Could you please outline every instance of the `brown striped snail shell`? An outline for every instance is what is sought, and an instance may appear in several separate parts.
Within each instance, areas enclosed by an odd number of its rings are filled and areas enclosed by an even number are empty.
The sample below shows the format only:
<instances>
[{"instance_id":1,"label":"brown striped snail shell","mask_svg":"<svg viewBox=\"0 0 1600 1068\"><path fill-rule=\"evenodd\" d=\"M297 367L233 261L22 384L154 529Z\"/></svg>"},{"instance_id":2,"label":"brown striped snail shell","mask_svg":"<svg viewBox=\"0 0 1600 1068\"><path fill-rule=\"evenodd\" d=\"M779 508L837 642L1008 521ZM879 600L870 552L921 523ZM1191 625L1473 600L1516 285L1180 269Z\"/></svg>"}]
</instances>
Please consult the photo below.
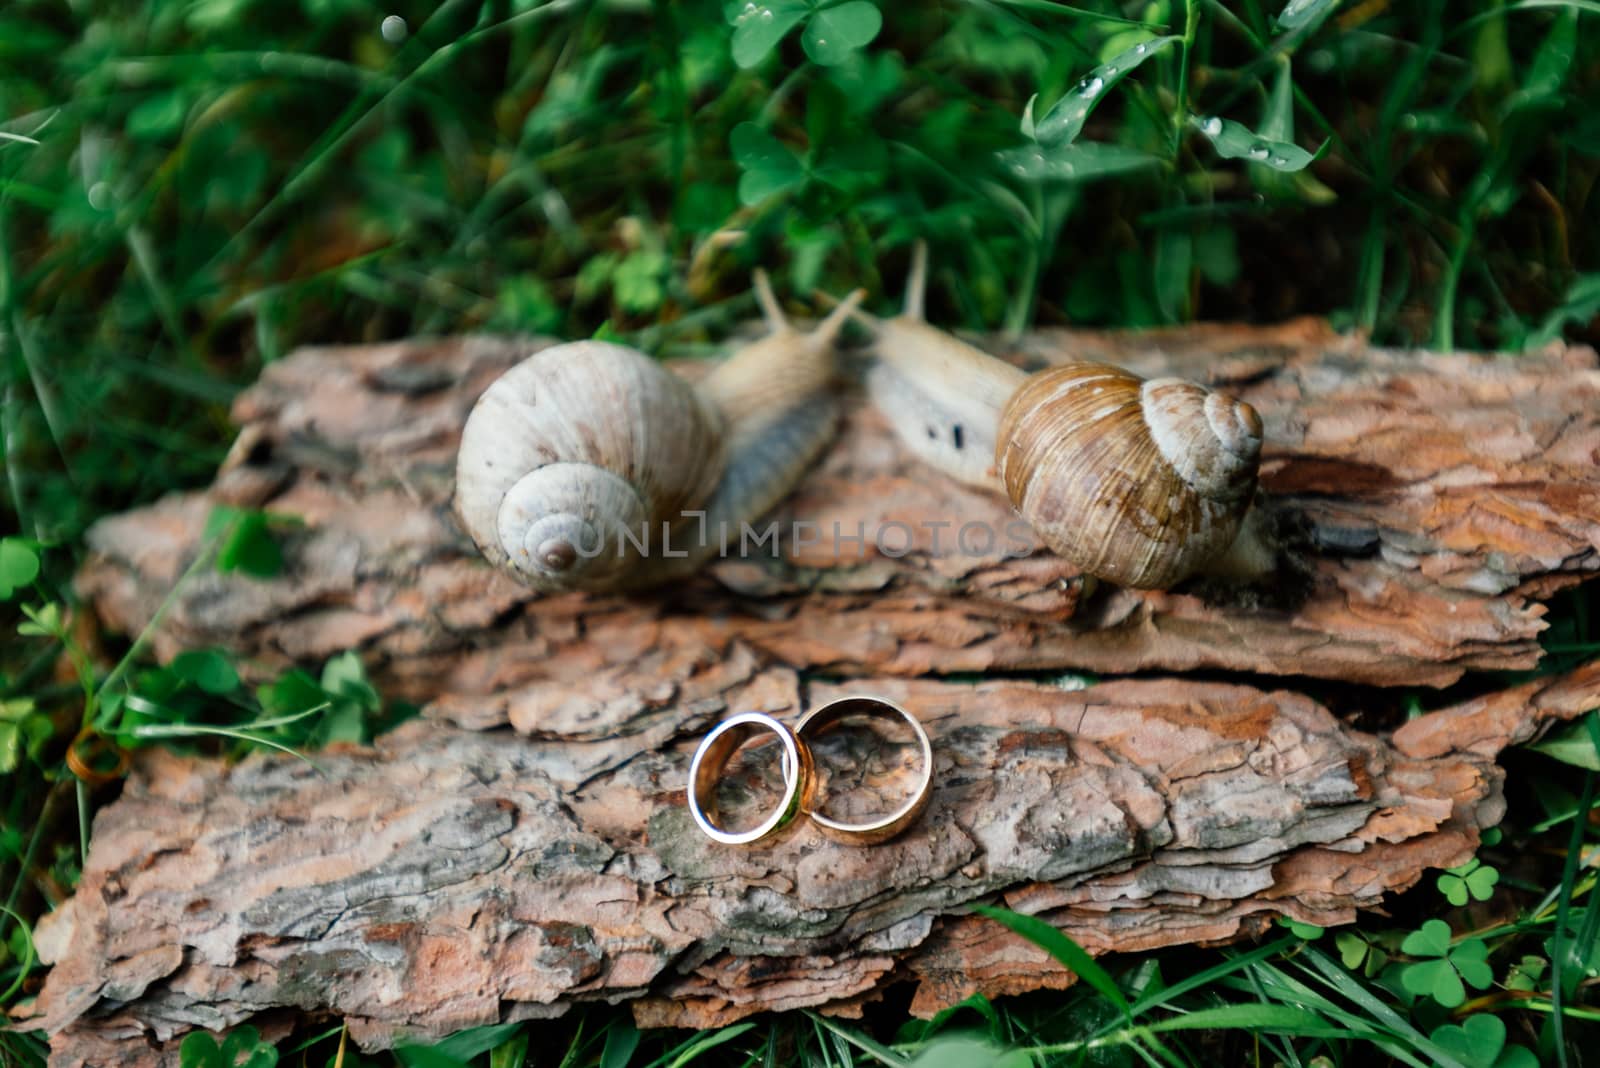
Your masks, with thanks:
<instances>
[{"instance_id":1,"label":"brown striped snail shell","mask_svg":"<svg viewBox=\"0 0 1600 1068\"><path fill-rule=\"evenodd\" d=\"M877 363L868 380L875 404L915 455L967 484L1004 492L1047 547L1092 576L1124 586L1165 589L1199 572L1253 579L1273 569L1274 554L1253 511L1263 428L1251 405L1173 377L1147 381L1116 367L1091 363L1066 364L1029 375L925 323L921 314L926 273L925 246L917 245L904 314L883 321L855 312L874 332Z\"/></svg>"},{"instance_id":2,"label":"brown striped snail shell","mask_svg":"<svg viewBox=\"0 0 1600 1068\"><path fill-rule=\"evenodd\" d=\"M577 341L541 350L508 370L483 393L468 416L457 455L455 507L463 526L487 560L538 590L608 592L649 587L684 576L705 561L721 544L712 531L754 520L784 497L831 438L836 418L834 340L861 294L857 293L810 334L795 330L786 322L764 274L757 272L756 293L772 332L744 347L693 385L633 348L600 341Z\"/></svg>"},{"instance_id":3,"label":"brown striped snail shell","mask_svg":"<svg viewBox=\"0 0 1600 1068\"><path fill-rule=\"evenodd\" d=\"M1059 366L1028 377L1001 411L995 467L1014 506L1047 545L1087 573L1121 585L1142 588L1168 588L1202 569L1233 546L1254 496L1262 437L1261 418L1250 405L1175 378L1146 380L1113 366L1085 363Z\"/></svg>"}]
</instances>

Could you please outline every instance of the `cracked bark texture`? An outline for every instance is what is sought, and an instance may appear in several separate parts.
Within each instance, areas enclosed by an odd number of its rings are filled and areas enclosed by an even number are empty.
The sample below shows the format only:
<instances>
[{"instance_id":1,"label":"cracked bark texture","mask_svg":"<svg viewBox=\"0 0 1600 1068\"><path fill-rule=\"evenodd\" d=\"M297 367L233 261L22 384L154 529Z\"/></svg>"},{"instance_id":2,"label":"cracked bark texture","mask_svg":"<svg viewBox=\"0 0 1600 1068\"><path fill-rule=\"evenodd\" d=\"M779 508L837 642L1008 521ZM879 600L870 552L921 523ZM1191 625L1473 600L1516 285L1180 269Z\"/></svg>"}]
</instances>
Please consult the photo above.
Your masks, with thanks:
<instances>
[{"instance_id":1,"label":"cracked bark texture","mask_svg":"<svg viewBox=\"0 0 1600 1068\"><path fill-rule=\"evenodd\" d=\"M808 685L785 667L769 664L716 700L670 702L671 740L637 745L625 761L585 755L606 739L540 740L416 721L366 747L319 753L320 770L287 756L254 756L237 765L145 751L121 798L98 815L89 863L75 897L39 926L39 947L54 965L29 1024L52 1031L57 1064L163 1062L190 1027L224 1028L290 1007L341 1016L364 1048L491 1022L556 1014L577 1001L629 999L641 1025L716 1026L760 1010L818 1006L850 1015L892 982L914 983L913 1010L927 1015L979 989L994 994L1066 985L1070 975L969 907L990 900L1046 917L1096 954L1258 935L1277 915L1336 925L1434 869L1464 862L1502 811L1499 747L1600 703L1600 664L1427 714L1387 739L1351 729L1313 700L1289 691L1175 679L1107 681L1078 692L1021 680L966 685L930 679ZM927 724L936 746L936 792L927 814L902 838L873 848L837 845L807 826L773 847L717 847L693 828L681 801L695 737L730 707L763 707L781 716L863 687L901 703ZM574 785L573 768L613 765Z\"/></svg>"},{"instance_id":2,"label":"cracked bark texture","mask_svg":"<svg viewBox=\"0 0 1600 1068\"><path fill-rule=\"evenodd\" d=\"M1173 373L1225 387L1257 406L1267 427L1262 476L1273 514L1297 547L1296 597L1222 595L1195 586L1167 592L1101 591L1085 599L1077 574L1047 553L1008 559L1004 535L990 552L957 551L958 527L975 521L1002 532L1013 517L1006 502L939 477L904 454L870 406L854 405L836 445L776 516L815 525L819 543L722 562L694 580L644 598L539 597L483 565L449 513L454 448L467 411L486 384L539 343L482 338L304 350L273 366L234 406L242 435L215 485L97 524L80 589L114 628L140 630L196 553L206 518L217 503L259 507L304 521L284 534L288 568L273 582L206 574L182 588L154 642L160 656L193 646L230 645L269 667L360 648L389 694L434 704L439 714L477 725L506 718L530 730L595 675L621 701L671 689L738 640L796 668L864 676L1079 669L1104 673L1214 669L1389 685L1450 684L1470 669L1522 669L1537 663L1545 597L1600 570L1600 366L1592 349L1559 348L1513 357L1423 354L1377 349L1306 320L1275 328L1218 327L1135 334L1048 332L1030 335L1009 355L1032 366L1076 356L1120 363L1146 375ZM833 541L834 527L862 542ZM640 655L661 669L640 671Z\"/></svg>"},{"instance_id":3,"label":"cracked bark texture","mask_svg":"<svg viewBox=\"0 0 1600 1068\"><path fill-rule=\"evenodd\" d=\"M1384 736L1360 732L1301 692L1170 676L1197 668L1380 685L1450 684L1468 670L1534 667L1546 597L1600 569L1600 370L1592 350L1557 348L1513 358L1380 351L1308 320L1270 329L1213 327L1141 334L1035 333L1008 355L1031 366L1075 356L1220 384L1258 406L1268 427L1263 473L1276 523L1292 536L1296 597L1206 588L1092 594L1053 556L951 553L951 522L1007 523L1007 506L920 469L865 407L850 411L837 444L777 516L866 535L862 544L786 546L782 556L723 561L686 584L638 598L538 597L482 565L448 513L454 443L476 394L537 343L485 338L304 350L275 365L234 406L241 436L213 487L99 523L79 588L111 628L141 629L198 552L207 515L220 503L289 514L283 575L267 582L200 572L180 590L153 639L157 656L214 644L239 650L261 672L358 648L386 694L423 703L426 717L365 748L319 754L323 774L297 761L256 756L236 767L145 752L122 798L101 813L79 893L40 928L52 969L35 1009L63 1064L162 1061L188 1028L282 1021L285 1008L341 1015L367 1048L497 1020L553 1014L582 999L630 1000L641 1024L713 1025L766 1009L811 1005L853 1013L891 982L915 983L913 1009L926 1014L968 995L1064 985L1071 977L968 907L988 900L1044 915L1096 953L1258 934L1278 914L1329 925L1467 856L1501 811L1497 752L1600 703L1600 666L1444 708ZM808 828L772 848L725 851L698 836L681 805L688 758L698 737L728 712L756 708L786 717L846 691L883 694L913 710L935 736L937 794L925 818L901 840L865 850L832 844ZM1038 681L960 682L942 675L1169 672L1076 691ZM913 530L909 553L872 552L873 532L892 522Z\"/></svg>"}]
</instances>

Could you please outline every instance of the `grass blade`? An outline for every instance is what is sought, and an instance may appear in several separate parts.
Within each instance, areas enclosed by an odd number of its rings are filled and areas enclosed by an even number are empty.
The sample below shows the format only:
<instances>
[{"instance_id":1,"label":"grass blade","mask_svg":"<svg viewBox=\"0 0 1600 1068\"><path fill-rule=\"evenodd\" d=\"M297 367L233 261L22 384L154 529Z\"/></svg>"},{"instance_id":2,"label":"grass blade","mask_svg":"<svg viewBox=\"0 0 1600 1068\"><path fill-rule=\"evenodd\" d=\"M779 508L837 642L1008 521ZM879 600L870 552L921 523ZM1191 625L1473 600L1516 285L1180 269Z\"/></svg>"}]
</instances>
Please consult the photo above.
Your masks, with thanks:
<instances>
[{"instance_id":1,"label":"grass blade","mask_svg":"<svg viewBox=\"0 0 1600 1068\"><path fill-rule=\"evenodd\" d=\"M979 905L975 911L998 922L1036 945L1100 993L1120 1010L1125 1018L1131 1021L1133 1017L1132 1007L1115 981L1083 948L1055 927L1035 917L1023 915L1009 910Z\"/></svg>"}]
</instances>

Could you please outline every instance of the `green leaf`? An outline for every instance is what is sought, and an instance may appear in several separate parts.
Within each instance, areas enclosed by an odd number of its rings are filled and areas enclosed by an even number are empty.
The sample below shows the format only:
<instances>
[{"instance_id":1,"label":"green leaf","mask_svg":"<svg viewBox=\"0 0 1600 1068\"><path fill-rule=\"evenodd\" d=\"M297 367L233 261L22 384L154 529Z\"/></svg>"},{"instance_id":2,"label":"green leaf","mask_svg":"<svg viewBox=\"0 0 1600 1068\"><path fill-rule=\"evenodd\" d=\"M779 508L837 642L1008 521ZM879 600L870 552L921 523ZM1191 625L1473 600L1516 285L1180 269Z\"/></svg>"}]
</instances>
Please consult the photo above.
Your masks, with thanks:
<instances>
[{"instance_id":1,"label":"green leaf","mask_svg":"<svg viewBox=\"0 0 1600 1068\"><path fill-rule=\"evenodd\" d=\"M1024 1052L1022 1061L1013 1060L1019 1051L1006 1052L977 1036L965 1035L940 1036L925 1047L911 1063L911 1068L1008 1068L1031 1065L1032 1061Z\"/></svg>"},{"instance_id":2,"label":"green leaf","mask_svg":"<svg viewBox=\"0 0 1600 1068\"><path fill-rule=\"evenodd\" d=\"M1277 171L1290 172L1302 170L1315 159L1312 154L1291 143L1263 138L1236 121L1212 117L1196 117L1191 118L1191 124L1209 139L1220 156L1227 158L1242 158Z\"/></svg>"},{"instance_id":3,"label":"green leaf","mask_svg":"<svg viewBox=\"0 0 1600 1068\"><path fill-rule=\"evenodd\" d=\"M1525 955L1508 969L1505 985L1509 990L1531 991L1539 989L1540 982L1549 965L1549 961L1535 955Z\"/></svg>"},{"instance_id":4,"label":"green leaf","mask_svg":"<svg viewBox=\"0 0 1600 1068\"><path fill-rule=\"evenodd\" d=\"M129 112L125 127L127 134L131 137L143 140L158 140L177 133L182 127L188 112L188 102L183 94L176 92L164 92L149 97Z\"/></svg>"},{"instance_id":5,"label":"green leaf","mask_svg":"<svg viewBox=\"0 0 1600 1068\"><path fill-rule=\"evenodd\" d=\"M18 765L22 748L22 732L19 724L10 722L0 722L0 774L8 774L14 771Z\"/></svg>"},{"instance_id":6,"label":"green leaf","mask_svg":"<svg viewBox=\"0 0 1600 1068\"><path fill-rule=\"evenodd\" d=\"M1430 919L1424 923L1420 929L1407 935L1401 946L1402 952L1415 956L1443 958L1449 954L1451 945L1451 929L1445 921L1437 919Z\"/></svg>"},{"instance_id":7,"label":"green leaf","mask_svg":"<svg viewBox=\"0 0 1600 1068\"><path fill-rule=\"evenodd\" d=\"M1264 138L1277 141L1292 142L1294 134L1293 119L1293 85L1291 77L1291 65L1286 56L1278 65L1278 73L1264 110L1258 134Z\"/></svg>"},{"instance_id":8,"label":"green leaf","mask_svg":"<svg viewBox=\"0 0 1600 1068\"><path fill-rule=\"evenodd\" d=\"M1278 26L1285 30L1294 30L1320 19L1330 13L1337 4L1339 0L1289 0L1277 17Z\"/></svg>"},{"instance_id":9,"label":"green leaf","mask_svg":"<svg viewBox=\"0 0 1600 1068\"><path fill-rule=\"evenodd\" d=\"M525 274L508 279L501 284L497 297L493 320L495 324L510 330L525 330L535 333L556 333L561 327L565 318L565 310L552 294L544 281L534 274Z\"/></svg>"},{"instance_id":10,"label":"green leaf","mask_svg":"<svg viewBox=\"0 0 1600 1068\"><path fill-rule=\"evenodd\" d=\"M669 1068L684 1068L703 1052L736 1039L756 1026L755 1022L744 1022L710 1033L704 1033L685 1047L681 1053L670 1063Z\"/></svg>"},{"instance_id":11,"label":"green leaf","mask_svg":"<svg viewBox=\"0 0 1600 1068\"><path fill-rule=\"evenodd\" d=\"M193 684L209 694L220 695L231 693L239 687L239 678L234 668L224 655L214 650L191 650L179 654L171 663L170 670L180 678Z\"/></svg>"},{"instance_id":12,"label":"green leaf","mask_svg":"<svg viewBox=\"0 0 1600 1068\"><path fill-rule=\"evenodd\" d=\"M1040 143L1051 146L1073 142L1080 133L1088 116L1114 85L1139 65L1182 39L1177 36L1167 36L1139 43L1094 69L1063 96L1037 124L1035 132Z\"/></svg>"},{"instance_id":13,"label":"green leaf","mask_svg":"<svg viewBox=\"0 0 1600 1068\"><path fill-rule=\"evenodd\" d=\"M19 538L10 537L0 539L0 600L9 600L18 589L31 585L39 573L40 563L38 555L31 546Z\"/></svg>"},{"instance_id":14,"label":"green leaf","mask_svg":"<svg viewBox=\"0 0 1600 1068\"><path fill-rule=\"evenodd\" d=\"M353 700L366 709L377 709L381 704L381 698L368 679L363 663L356 651L350 650L329 659L325 665L320 680L321 689L329 694Z\"/></svg>"},{"instance_id":15,"label":"green leaf","mask_svg":"<svg viewBox=\"0 0 1600 1068\"><path fill-rule=\"evenodd\" d=\"M1446 1008L1454 1008L1465 1001L1465 989L1454 967L1446 959L1409 964L1402 973L1401 979L1405 989L1418 996L1429 996Z\"/></svg>"},{"instance_id":16,"label":"green leaf","mask_svg":"<svg viewBox=\"0 0 1600 1068\"><path fill-rule=\"evenodd\" d=\"M632 313L646 313L658 309L665 298L664 279L670 266L666 256L659 251L639 250L630 254L619 264L613 277L613 291L619 306L625 311Z\"/></svg>"},{"instance_id":17,"label":"green leaf","mask_svg":"<svg viewBox=\"0 0 1600 1068\"><path fill-rule=\"evenodd\" d=\"M27 620L17 626L18 633L27 636L47 637L59 639L64 639L64 630L61 613L61 606L54 602L47 602L39 606L22 605L22 611Z\"/></svg>"},{"instance_id":18,"label":"green leaf","mask_svg":"<svg viewBox=\"0 0 1600 1068\"><path fill-rule=\"evenodd\" d=\"M220 1047L212 1033L198 1031L189 1033L180 1045L180 1068L273 1068L279 1061L277 1050L271 1045L262 1041L258 1030L252 1026L247 1025L237 1028L225 1037Z\"/></svg>"},{"instance_id":19,"label":"green leaf","mask_svg":"<svg viewBox=\"0 0 1600 1068\"><path fill-rule=\"evenodd\" d=\"M1231 1029L1283 1031L1306 1036L1348 1037L1350 1028L1334 1025L1316 1012L1296 1006L1266 1003L1223 1005L1199 1010L1148 1024L1147 1030L1154 1032Z\"/></svg>"},{"instance_id":20,"label":"green leaf","mask_svg":"<svg viewBox=\"0 0 1600 1068\"><path fill-rule=\"evenodd\" d=\"M1485 865L1481 865L1474 870L1468 873L1465 879L1466 887L1473 899L1480 901L1487 901L1492 897L1494 889L1500 878L1500 874L1496 868Z\"/></svg>"},{"instance_id":21,"label":"green leaf","mask_svg":"<svg viewBox=\"0 0 1600 1068\"><path fill-rule=\"evenodd\" d=\"M208 526L221 515L228 524L217 554L216 569L223 573L238 571L256 578L272 578L281 571L283 563L281 551L269 528L269 517L261 511L217 508Z\"/></svg>"},{"instance_id":22,"label":"green leaf","mask_svg":"<svg viewBox=\"0 0 1600 1068\"><path fill-rule=\"evenodd\" d=\"M1088 181L1141 169L1161 162L1158 157L1119 145L1096 142L1082 142L1047 146L1042 145L1005 151L999 154L1000 162L1014 174L1026 181Z\"/></svg>"},{"instance_id":23,"label":"green leaf","mask_svg":"<svg viewBox=\"0 0 1600 1068\"><path fill-rule=\"evenodd\" d=\"M1559 92L1571 68L1576 50L1578 17L1578 9L1569 7L1559 12L1549 32L1537 51L1527 77L1516 97L1518 103L1534 102Z\"/></svg>"},{"instance_id":24,"label":"green leaf","mask_svg":"<svg viewBox=\"0 0 1600 1068\"><path fill-rule=\"evenodd\" d=\"M425 1047L413 1045L397 1048L402 1060L411 1063L405 1054L414 1054L424 1050L455 1062L465 1063L499 1046L526 1028L522 1021L478 1027L460 1031L436 1043Z\"/></svg>"},{"instance_id":25,"label":"green leaf","mask_svg":"<svg viewBox=\"0 0 1600 1068\"><path fill-rule=\"evenodd\" d=\"M220 1050L214 1037L209 1032L193 1031L184 1038L179 1049L181 1068L225 1068L222 1062Z\"/></svg>"},{"instance_id":26,"label":"green leaf","mask_svg":"<svg viewBox=\"0 0 1600 1068\"><path fill-rule=\"evenodd\" d=\"M279 1061L277 1050L269 1043L262 1041L259 1031L253 1026L246 1025L237 1028L226 1036L220 1048L222 1063L229 1068L273 1068Z\"/></svg>"},{"instance_id":27,"label":"green leaf","mask_svg":"<svg viewBox=\"0 0 1600 1068\"><path fill-rule=\"evenodd\" d=\"M743 172L739 184L740 201L751 207L770 197L801 184L805 178L805 170L797 156L768 132L754 123L746 122L734 128L730 138L731 153Z\"/></svg>"},{"instance_id":28,"label":"green leaf","mask_svg":"<svg viewBox=\"0 0 1600 1068\"><path fill-rule=\"evenodd\" d=\"M524 1027L496 1046L490 1051L489 1068L522 1068L528 1061L528 1053L530 1038L528 1031Z\"/></svg>"},{"instance_id":29,"label":"green leaf","mask_svg":"<svg viewBox=\"0 0 1600 1068\"><path fill-rule=\"evenodd\" d=\"M876 6L867 0L849 0L841 5L821 9L809 21L802 36L802 43L808 57L819 65L830 66L843 62L856 50L871 42L878 34L882 25L882 15Z\"/></svg>"},{"instance_id":30,"label":"green leaf","mask_svg":"<svg viewBox=\"0 0 1600 1068\"><path fill-rule=\"evenodd\" d=\"M1488 987L1493 981L1492 969L1487 962L1488 946L1480 939L1468 939L1455 947L1448 958L1450 963L1465 981L1475 988L1482 989Z\"/></svg>"},{"instance_id":31,"label":"green leaf","mask_svg":"<svg viewBox=\"0 0 1600 1068\"><path fill-rule=\"evenodd\" d=\"M939 1010L927 1023L925 1033L936 1033L956 1014L969 1010L982 1016L988 1023L993 1034L998 1035L1002 1025L999 1013L989 998L981 993L975 993L957 1003Z\"/></svg>"},{"instance_id":32,"label":"green leaf","mask_svg":"<svg viewBox=\"0 0 1600 1068\"><path fill-rule=\"evenodd\" d=\"M1466 905L1469 895L1465 880L1457 875L1447 873L1439 876L1436 883L1437 887L1451 904L1458 907Z\"/></svg>"},{"instance_id":33,"label":"green leaf","mask_svg":"<svg viewBox=\"0 0 1600 1068\"><path fill-rule=\"evenodd\" d=\"M732 39L732 56L739 67L747 69L756 65L807 15L809 9L804 0L766 0L759 4L749 1L741 3L736 0L725 7L725 17L735 27Z\"/></svg>"},{"instance_id":34,"label":"green leaf","mask_svg":"<svg viewBox=\"0 0 1600 1068\"><path fill-rule=\"evenodd\" d=\"M1594 771L1600 771L1600 753L1585 723L1579 722L1530 746L1530 748L1568 764ZM1600 715L1600 712L1589 712L1590 716Z\"/></svg>"},{"instance_id":35,"label":"green leaf","mask_svg":"<svg viewBox=\"0 0 1600 1068\"><path fill-rule=\"evenodd\" d=\"M1125 1018L1131 1019L1131 1009L1126 997L1111 976L1079 945L1055 927L1035 917L1023 915L1012 911L988 906L977 906L976 911L1002 924L1044 950L1052 957L1100 993L1121 1011Z\"/></svg>"},{"instance_id":36,"label":"green leaf","mask_svg":"<svg viewBox=\"0 0 1600 1068\"><path fill-rule=\"evenodd\" d=\"M1341 961L1347 969L1354 970L1360 966L1367 956L1369 945L1361 936L1352 932L1340 932L1335 937L1335 944L1339 952Z\"/></svg>"},{"instance_id":37,"label":"green leaf","mask_svg":"<svg viewBox=\"0 0 1600 1068\"><path fill-rule=\"evenodd\" d=\"M1466 1018L1461 1025L1447 1024L1439 1027L1431 1033L1432 1040L1473 1068L1492 1068L1505 1045L1506 1029L1503 1021L1490 1013L1478 1013Z\"/></svg>"},{"instance_id":38,"label":"green leaf","mask_svg":"<svg viewBox=\"0 0 1600 1068\"><path fill-rule=\"evenodd\" d=\"M875 184L882 179L887 163L886 149L882 140L876 137L863 136L844 139L829 145L817 154L810 171L815 178L841 188L858 187L863 184Z\"/></svg>"},{"instance_id":39,"label":"green leaf","mask_svg":"<svg viewBox=\"0 0 1600 1068\"><path fill-rule=\"evenodd\" d=\"M607 1028L606 1039L601 1056L599 1068L626 1068L640 1042L641 1036L631 1019L624 1017L619 1017Z\"/></svg>"},{"instance_id":40,"label":"green leaf","mask_svg":"<svg viewBox=\"0 0 1600 1068\"><path fill-rule=\"evenodd\" d=\"M1537 1055L1532 1051L1520 1045L1513 1045L1506 1048L1494 1063L1493 1068L1540 1068L1541 1063Z\"/></svg>"}]
</instances>

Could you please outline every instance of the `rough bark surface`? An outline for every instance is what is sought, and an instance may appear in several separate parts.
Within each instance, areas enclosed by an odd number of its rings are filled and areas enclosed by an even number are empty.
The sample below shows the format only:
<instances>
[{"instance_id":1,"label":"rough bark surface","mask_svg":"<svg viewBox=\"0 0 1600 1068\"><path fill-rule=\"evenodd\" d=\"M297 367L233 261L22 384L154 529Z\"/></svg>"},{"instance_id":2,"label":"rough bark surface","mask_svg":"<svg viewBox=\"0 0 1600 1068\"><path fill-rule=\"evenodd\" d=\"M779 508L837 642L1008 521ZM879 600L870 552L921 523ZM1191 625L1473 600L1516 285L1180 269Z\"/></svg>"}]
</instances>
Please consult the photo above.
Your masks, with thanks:
<instances>
[{"instance_id":1,"label":"rough bark surface","mask_svg":"<svg viewBox=\"0 0 1600 1068\"><path fill-rule=\"evenodd\" d=\"M778 513L785 530L806 521L819 543L723 562L693 581L644 598L541 598L487 568L455 526L448 507L455 444L467 411L484 386L535 344L483 338L302 351L273 367L234 407L242 437L214 487L100 523L90 537L99 554L80 586L110 624L135 632L147 622L197 551L207 516L218 503L266 508L304 521L284 534L289 566L272 582L206 574L184 586L156 636L157 653L227 644L270 666L361 648L389 691L475 726L509 718L521 729L542 729L550 707L573 700L573 680L599 677L623 699L654 679L680 681L739 640L793 667L864 676L1076 669L1105 673L1210 668L1389 685L1450 684L1468 669L1530 668L1538 660L1544 596L1600 570L1600 366L1592 349L1558 349L1510 358L1383 351L1305 320L1274 329L1217 328L1121 335L1053 331L1029 336L1013 355L1033 365L1077 355L1222 384L1257 406L1267 427L1263 474L1273 516L1290 535L1296 565L1259 595L1199 588L1157 593L1102 590L1084 599L1076 574L1047 553L1007 558L1007 504L939 477L906 456L871 409L857 405L833 450ZM959 527L973 522L1002 533L989 553L959 550ZM863 541L833 541L834 527Z\"/></svg>"},{"instance_id":2,"label":"rough bark surface","mask_svg":"<svg viewBox=\"0 0 1600 1068\"><path fill-rule=\"evenodd\" d=\"M386 693L424 703L427 716L365 748L319 753L320 770L288 758L254 757L236 766L145 752L121 799L100 813L78 895L40 926L41 949L54 964L30 1024L51 1030L59 1064L161 1062L187 1029L280 1021L285 1008L341 1015L367 1048L487 1022L558 1013L576 1001L629 999L641 1024L710 1026L765 1009L812 1006L853 1013L891 982L915 983L914 1010L927 1013L967 996L1066 984L1071 976L969 908L987 900L1046 916L1095 953L1258 934L1278 914L1329 925L1467 856L1502 812L1497 752L1600 703L1600 664L1431 712L1387 736L1360 731L1302 692L1166 676L1101 682L1083 691L1041 681L961 682L939 676L986 672L1226 670L1381 685L1450 684L1466 670L1533 667L1546 596L1600 570L1600 371L1589 349L1500 358L1391 353L1302 321L1273 329L1212 328L1140 335L1048 333L1027 337L1013 355L1033 365L1075 354L1227 385L1259 408L1268 426L1264 481L1294 557L1272 590L1096 591L1051 557L937 551L932 523L1005 526L1008 509L916 467L870 411L860 410L779 517L865 534L864 544L786 546L781 557L724 561L690 583L642 598L537 597L481 566L448 514L454 441L473 398L532 344L484 338L298 352L237 402L241 438L214 487L100 523L80 586L110 626L139 630L199 551L207 514L220 503L290 514L284 574L268 582L196 572L153 635L158 656L206 644L233 647L263 670L359 648ZM936 796L926 816L901 839L869 849L838 846L806 827L770 848L724 850L695 832L682 804L688 758L701 734L731 710L764 709L785 718L845 691L883 694L913 710L934 735ZM896 789L895 764L850 748L848 735L821 753L835 805L871 804ZM911 552L874 552L874 531L891 522L912 529ZM758 797L764 777L753 759L737 782Z\"/></svg>"},{"instance_id":3,"label":"rough bark surface","mask_svg":"<svg viewBox=\"0 0 1600 1068\"><path fill-rule=\"evenodd\" d=\"M969 911L988 900L1047 917L1096 954L1259 934L1277 915L1336 925L1434 869L1464 862L1503 809L1495 753L1511 740L1600 704L1600 664L1429 714L1386 740L1351 729L1312 700L1288 691L1174 679L1109 681L1081 691L1016 681L961 685L934 680L879 680L857 685L902 703L928 725L936 750L936 794L927 815L902 838L873 848L837 845L806 826L773 847L718 848L694 829L681 802L693 738L729 707L765 707L785 717L846 687L801 683L787 667L752 665L752 675L713 698L670 700L661 711L667 741L635 735L624 758L608 739L549 741L414 722L374 745L318 754L319 769L288 757L255 756L238 765L145 752L121 799L98 816L90 860L75 898L40 926L40 946L54 963L32 1024L52 1031L59 1064L98 1063L104 1049L157 1062L190 1027L221 1029L287 1007L339 1014L366 1048L492 1022L557 1013L576 1001L630 999L640 1024L713 1026L765 1009L820 1006L851 1014L893 981L916 983L913 1010L928 1014L979 989L993 994L1064 985L1070 977L1032 947ZM820 754L841 780L853 765L848 752Z\"/></svg>"}]
</instances>

